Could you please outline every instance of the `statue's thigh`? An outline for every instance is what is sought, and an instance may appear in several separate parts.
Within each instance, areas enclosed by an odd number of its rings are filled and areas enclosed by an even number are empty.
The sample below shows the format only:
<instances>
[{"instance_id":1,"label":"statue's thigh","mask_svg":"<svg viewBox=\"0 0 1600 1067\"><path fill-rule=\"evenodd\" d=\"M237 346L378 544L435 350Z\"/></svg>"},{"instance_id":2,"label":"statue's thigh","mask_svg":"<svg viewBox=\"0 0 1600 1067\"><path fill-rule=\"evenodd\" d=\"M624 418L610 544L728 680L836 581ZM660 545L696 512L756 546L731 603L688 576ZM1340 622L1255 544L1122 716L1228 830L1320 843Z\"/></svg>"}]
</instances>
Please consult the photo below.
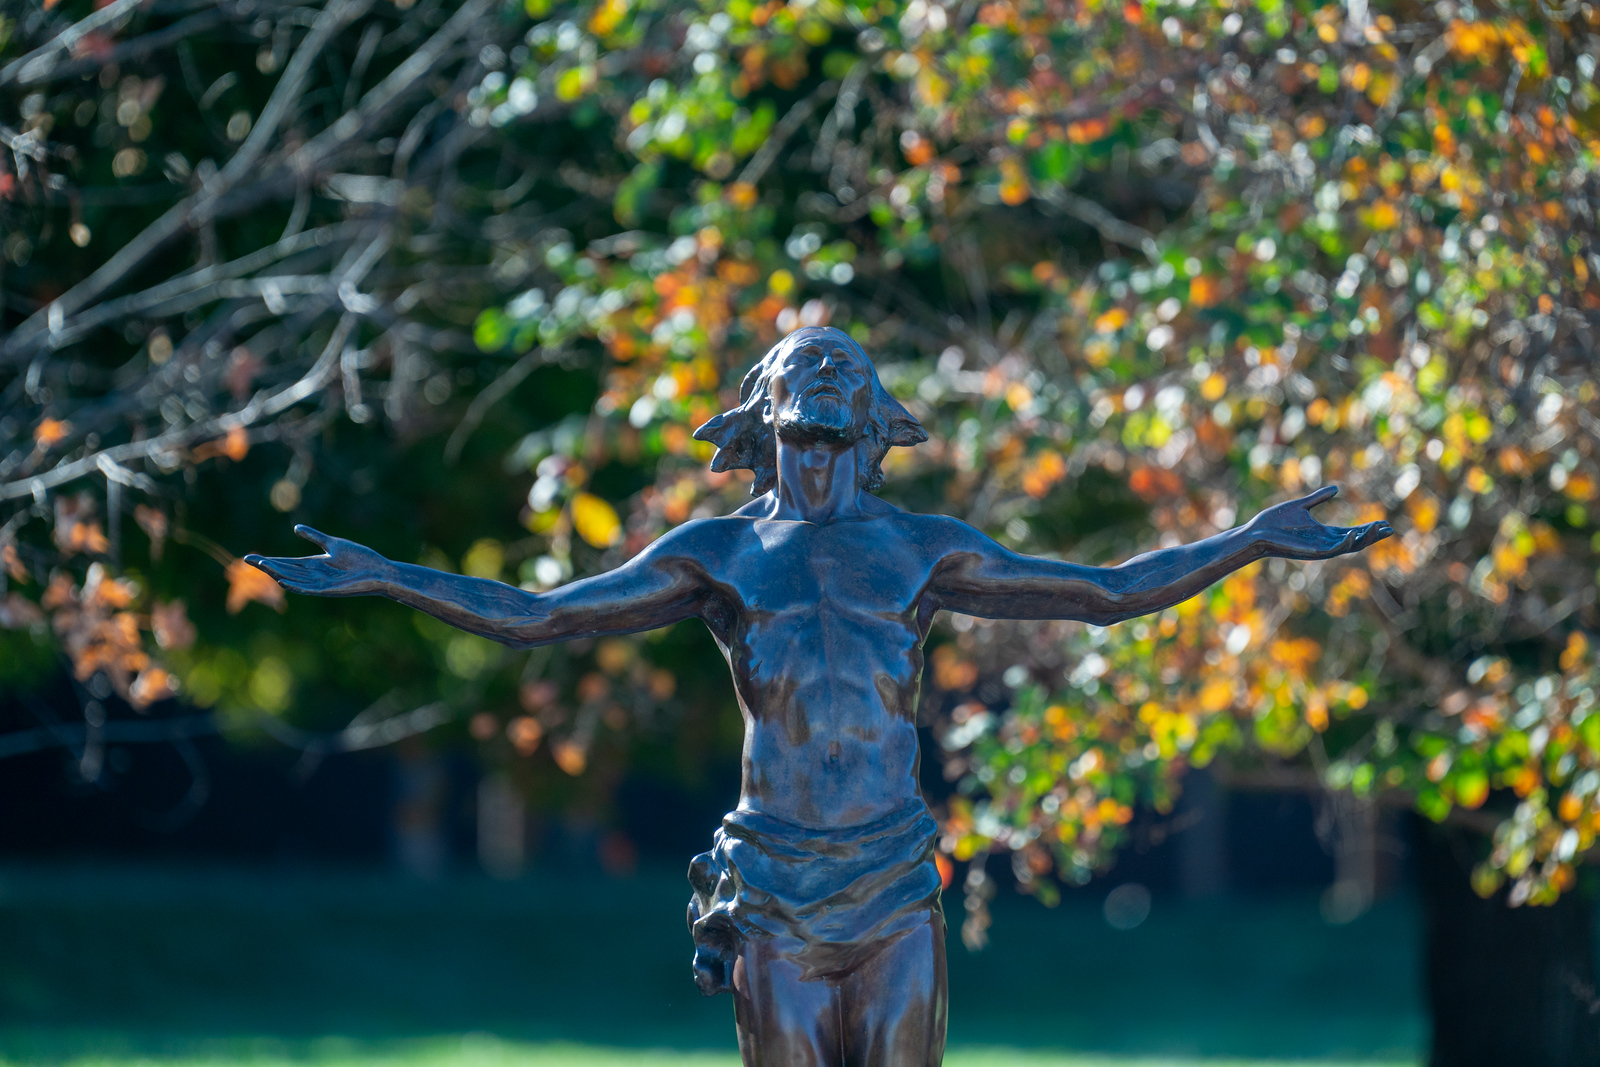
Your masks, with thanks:
<instances>
[{"instance_id":1,"label":"statue's thigh","mask_svg":"<svg viewBox=\"0 0 1600 1067\"><path fill-rule=\"evenodd\" d=\"M745 1067L841 1067L839 1024L839 996L834 986L824 981L803 981L799 966L784 956L785 949L799 947L783 939L745 942L734 965L733 981L739 1046Z\"/></svg>"},{"instance_id":2,"label":"statue's thigh","mask_svg":"<svg viewBox=\"0 0 1600 1067\"><path fill-rule=\"evenodd\" d=\"M883 950L841 983L843 1046L846 1067L940 1067L945 1047L947 1015L947 992L944 923L941 915L930 914L926 922Z\"/></svg>"}]
</instances>

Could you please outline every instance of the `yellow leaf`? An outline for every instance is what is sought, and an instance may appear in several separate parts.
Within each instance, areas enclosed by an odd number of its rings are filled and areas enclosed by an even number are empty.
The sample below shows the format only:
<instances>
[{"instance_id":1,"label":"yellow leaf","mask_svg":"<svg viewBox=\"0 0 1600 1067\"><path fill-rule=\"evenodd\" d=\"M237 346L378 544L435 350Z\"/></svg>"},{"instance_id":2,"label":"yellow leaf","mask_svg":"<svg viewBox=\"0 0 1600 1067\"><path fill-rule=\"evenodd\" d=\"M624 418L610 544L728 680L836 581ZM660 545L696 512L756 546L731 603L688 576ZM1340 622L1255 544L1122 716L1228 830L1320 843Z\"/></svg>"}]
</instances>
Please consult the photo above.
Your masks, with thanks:
<instances>
[{"instance_id":1,"label":"yellow leaf","mask_svg":"<svg viewBox=\"0 0 1600 1067\"><path fill-rule=\"evenodd\" d=\"M492 539L480 539L471 546L462 561L462 572L475 577L498 580L504 565L505 554L502 544Z\"/></svg>"},{"instance_id":2,"label":"yellow leaf","mask_svg":"<svg viewBox=\"0 0 1600 1067\"><path fill-rule=\"evenodd\" d=\"M577 100L583 93L586 87L583 68L574 67L567 70L560 75L556 83L556 96L564 102L571 102Z\"/></svg>"},{"instance_id":3,"label":"yellow leaf","mask_svg":"<svg viewBox=\"0 0 1600 1067\"><path fill-rule=\"evenodd\" d=\"M1314 730L1320 733L1325 731L1329 724L1328 708L1326 698L1319 692L1313 691L1306 701L1305 718L1307 723Z\"/></svg>"},{"instance_id":4,"label":"yellow leaf","mask_svg":"<svg viewBox=\"0 0 1600 1067\"><path fill-rule=\"evenodd\" d=\"M1209 712L1221 711L1233 702L1234 688L1232 681L1222 680L1213 680L1205 685L1200 691L1199 698L1202 710Z\"/></svg>"},{"instance_id":5,"label":"yellow leaf","mask_svg":"<svg viewBox=\"0 0 1600 1067\"><path fill-rule=\"evenodd\" d=\"M1128 315L1126 311L1120 308L1112 308L1095 319L1094 328L1096 332L1104 334L1113 333L1125 325L1128 320Z\"/></svg>"},{"instance_id":6,"label":"yellow leaf","mask_svg":"<svg viewBox=\"0 0 1600 1067\"><path fill-rule=\"evenodd\" d=\"M605 0L597 6L588 26L595 35L606 36L616 29L626 14L629 6L626 0Z\"/></svg>"},{"instance_id":7,"label":"yellow leaf","mask_svg":"<svg viewBox=\"0 0 1600 1067\"><path fill-rule=\"evenodd\" d=\"M1377 203L1367 212L1365 221L1371 229L1383 231L1394 229L1398 225L1400 218L1397 210L1391 202L1385 200Z\"/></svg>"},{"instance_id":8,"label":"yellow leaf","mask_svg":"<svg viewBox=\"0 0 1600 1067\"><path fill-rule=\"evenodd\" d=\"M582 539L596 548L606 548L620 542L622 530L621 522L615 510L608 502L590 493L579 493L572 500L572 516L574 527Z\"/></svg>"},{"instance_id":9,"label":"yellow leaf","mask_svg":"<svg viewBox=\"0 0 1600 1067\"><path fill-rule=\"evenodd\" d=\"M1029 184L1020 164L1015 158L1009 158L1000 163L1001 181L999 187L999 194L1001 201L1009 206L1016 206L1027 201L1030 195Z\"/></svg>"},{"instance_id":10,"label":"yellow leaf","mask_svg":"<svg viewBox=\"0 0 1600 1067\"><path fill-rule=\"evenodd\" d=\"M1588 651L1588 642L1586 638L1581 632L1574 631L1569 634L1566 646L1560 657L1559 663L1563 671L1574 671L1582 665Z\"/></svg>"},{"instance_id":11,"label":"yellow leaf","mask_svg":"<svg viewBox=\"0 0 1600 1067\"><path fill-rule=\"evenodd\" d=\"M1419 532L1428 533L1437 525L1440 509L1438 501L1430 495L1420 493L1412 496L1406 503L1412 518L1413 524Z\"/></svg>"}]
</instances>

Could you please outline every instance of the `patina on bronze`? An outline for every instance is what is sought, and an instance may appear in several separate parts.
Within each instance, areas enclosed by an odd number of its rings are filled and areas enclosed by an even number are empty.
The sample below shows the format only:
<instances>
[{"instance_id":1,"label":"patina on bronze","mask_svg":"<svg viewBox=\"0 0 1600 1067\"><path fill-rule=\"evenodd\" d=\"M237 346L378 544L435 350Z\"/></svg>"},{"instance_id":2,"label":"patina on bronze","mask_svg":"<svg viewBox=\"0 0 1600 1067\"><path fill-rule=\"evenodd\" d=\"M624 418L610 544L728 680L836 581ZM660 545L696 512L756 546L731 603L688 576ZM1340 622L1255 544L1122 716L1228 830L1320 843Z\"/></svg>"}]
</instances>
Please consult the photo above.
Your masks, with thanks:
<instances>
[{"instance_id":1,"label":"patina on bronze","mask_svg":"<svg viewBox=\"0 0 1600 1067\"><path fill-rule=\"evenodd\" d=\"M751 1067L925 1067L942 1061L946 1025L945 930L933 855L935 824L919 792L916 716L925 638L939 609L992 619L1076 619L1104 626L1178 604L1250 561L1269 556L1319 560L1358 550L1392 534L1387 522L1340 529L1316 522L1308 510L1335 495L1334 486L1263 511L1248 523L1193 544L1150 552L1108 569L1019 555L952 517L908 514L870 494L882 483L881 460L891 446L916 444L927 437L918 422L885 391L863 349L837 328L807 328L782 339L743 380L740 406L703 425L695 436L718 445L713 469L753 469L755 499L730 516L688 521L615 570L542 593L388 560L362 545L297 527L326 554L303 558L246 558L293 591L329 596L382 595L513 647L648 630L694 617L705 621L729 661L746 728L740 802L691 869L695 980L703 992L732 991L742 1058Z\"/></svg>"}]
</instances>

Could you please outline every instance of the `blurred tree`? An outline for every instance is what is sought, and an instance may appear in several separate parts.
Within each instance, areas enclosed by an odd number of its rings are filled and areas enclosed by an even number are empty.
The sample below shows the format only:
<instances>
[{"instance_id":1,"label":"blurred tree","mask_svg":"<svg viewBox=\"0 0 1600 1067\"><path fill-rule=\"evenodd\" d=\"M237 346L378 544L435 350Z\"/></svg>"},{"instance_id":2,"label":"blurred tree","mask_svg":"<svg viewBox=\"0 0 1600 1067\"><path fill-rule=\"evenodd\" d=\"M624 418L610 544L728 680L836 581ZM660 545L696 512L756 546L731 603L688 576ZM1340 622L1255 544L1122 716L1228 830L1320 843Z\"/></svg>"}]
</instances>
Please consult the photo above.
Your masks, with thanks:
<instances>
[{"instance_id":1,"label":"blurred tree","mask_svg":"<svg viewBox=\"0 0 1600 1067\"><path fill-rule=\"evenodd\" d=\"M1347 522L1387 512L1402 535L1353 561L1245 572L1160 617L1106 630L949 619L930 644L929 710L953 784L944 849L967 866L967 941L983 943L988 855L1006 852L1019 885L1045 898L1109 865L1137 805L1170 811L1184 769L1214 764L1222 779L1340 792L1347 825L1390 803L1480 830L1471 884L1483 896L1589 914L1578 874L1600 831L1600 718L1594 650L1600 390L1593 379L1598 14L1585 4L1311 3L775 0L209 5L38 5L6 23L1 81L13 167L0 181L6 255L0 479L13 625L50 615L83 680L153 700L175 670L193 700L266 723L325 719L370 685L399 694L324 745L418 728L390 717L403 706L477 709L471 733L539 790L591 768L565 787L597 800L620 766L626 725L681 706L709 644L677 633L514 661L489 646L384 612L317 606L231 624L213 607L183 651L181 611L133 598L185 594L198 612L219 577L127 555L121 512L140 493L148 538L263 547L264 500L406 557L546 587L628 556L673 523L734 507L746 483L710 472L690 430L723 407L756 351L799 323L834 322L862 340L934 441L891 459L889 495L908 507L957 513L1017 548L1099 562L1232 525L1277 495L1340 481ZM1530 1009L1485 1015L1460 986L1518 982L1527 969L1433 970L1437 1027L1492 1026L1531 1063L1592 1062L1597 1045L1592 954L1550 921L1503 940L1546 980ZM1371 895L1370 874L1351 864L1329 906L1353 916ZM1436 1063L1486 1062L1486 1043L1436 1041ZM234 565L233 604L277 596ZM710 719L682 737L728 735Z\"/></svg>"},{"instance_id":2,"label":"blurred tree","mask_svg":"<svg viewBox=\"0 0 1600 1067\"><path fill-rule=\"evenodd\" d=\"M302 606L287 614L281 590L236 556L269 543L288 550L292 520L357 531L394 556L515 579L545 545L517 524L526 490L499 462L528 432L549 427L564 445L594 403L599 347L549 346L528 359L484 356L470 335L477 312L527 288L536 265L503 249L575 220L600 235L614 231L607 188L574 182L574 162L615 154L608 141L555 104L536 117L549 140L513 139L469 117L468 96L486 75L525 55L526 13L492 2L30 3L0 12L0 292L0 685L23 692L66 655L78 685L84 718L62 723L35 700L36 722L0 738L0 756L67 745L80 774L109 783L108 747L187 741L217 731L304 748L308 762L445 726L443 739L479 738L518 770L523 788L555 806L604 812L608 789L629 759L669 778L699 775L708 751L737 754L737 735L718 723L730 695L653 665L716 653L710 639L685 631L633 646L564 647L533 661L405 615ZM622 463L610 472L618 497L649 478ZM524 759L557 729L556 761ZM625 719L684 728L619 730ZM615 513L592 496L589 523Z\"/></svg>"}]
</instances>

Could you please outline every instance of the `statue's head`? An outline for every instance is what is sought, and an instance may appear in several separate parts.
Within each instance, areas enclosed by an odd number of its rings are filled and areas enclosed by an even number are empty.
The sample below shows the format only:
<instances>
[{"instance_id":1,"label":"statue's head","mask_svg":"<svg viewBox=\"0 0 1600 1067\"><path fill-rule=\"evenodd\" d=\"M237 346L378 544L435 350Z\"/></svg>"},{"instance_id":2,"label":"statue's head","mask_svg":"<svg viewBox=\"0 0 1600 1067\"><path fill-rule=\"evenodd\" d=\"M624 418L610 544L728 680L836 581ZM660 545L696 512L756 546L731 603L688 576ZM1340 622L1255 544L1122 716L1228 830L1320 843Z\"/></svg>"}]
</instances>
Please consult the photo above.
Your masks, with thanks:
<instances>
[{"instance_id":1,"label":"statue's head","mask_svg":"<svg viewBox=\"0 0 1600 1067\"><path fill-rule=\"evenodd\" d=\"M781 339L746 375L740 387L740 406L713 418L695 432L694 437L717 445L712 470L749 469L755 473L752 496L767 492L777 483L776 438L805 445L829 442L868 445L861 467L861 486L871 492L884 482L881 462L890 447L915 445L928 438L921 424L884 389L868 356L848 334L834 327L806 327Z\"/></svg>"}]
</instances>

